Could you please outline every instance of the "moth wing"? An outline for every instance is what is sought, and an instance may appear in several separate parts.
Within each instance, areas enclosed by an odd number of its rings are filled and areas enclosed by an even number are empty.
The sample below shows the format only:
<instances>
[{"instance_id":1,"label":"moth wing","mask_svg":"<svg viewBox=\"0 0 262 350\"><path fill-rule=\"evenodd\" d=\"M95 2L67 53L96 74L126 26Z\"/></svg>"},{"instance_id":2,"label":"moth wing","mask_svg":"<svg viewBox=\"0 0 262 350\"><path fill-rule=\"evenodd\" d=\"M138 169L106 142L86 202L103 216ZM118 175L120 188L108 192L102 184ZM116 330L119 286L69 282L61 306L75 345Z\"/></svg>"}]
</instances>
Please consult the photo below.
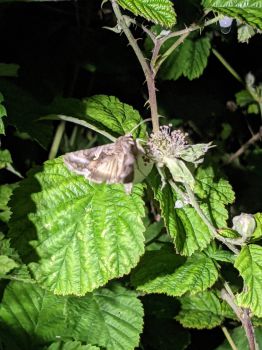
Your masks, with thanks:
<instances>
[{"instance_id":1,"label":"moth wing","mask_svg":"<svg viewBox=\"0 0 262 350\"><path fill-rule=\"evenodd\" d=\"M109 184L116 183L130 183L133 179L135 158L132 152L122 152L116 149L116 143L95 147L90 149L82 150L65 154L63 158L66 165L69 170L78 174L82 175L86 178L94 182L100 183L104 182Z\"/></svg>"}]
</instances>

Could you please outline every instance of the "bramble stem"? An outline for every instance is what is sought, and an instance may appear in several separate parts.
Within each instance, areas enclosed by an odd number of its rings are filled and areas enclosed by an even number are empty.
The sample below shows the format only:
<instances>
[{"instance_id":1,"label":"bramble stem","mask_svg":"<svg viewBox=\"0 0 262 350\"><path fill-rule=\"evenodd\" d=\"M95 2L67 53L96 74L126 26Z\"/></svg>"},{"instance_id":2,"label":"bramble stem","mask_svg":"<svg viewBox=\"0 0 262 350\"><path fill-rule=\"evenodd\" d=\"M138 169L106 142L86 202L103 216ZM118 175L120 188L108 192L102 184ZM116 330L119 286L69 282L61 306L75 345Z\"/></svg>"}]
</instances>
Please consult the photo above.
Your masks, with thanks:
<instances>
[{"instance_id":1,"label":"bramble stem","mask_svg":"<svg viewBox=\"0 0 262 350\"><path fill-rule=\"evenodd\" d=\"M128 40L136 55L141 66L145 76L148 90L149 98L149 103L151 111L151 117L153 129L153 132L157 132L159 129L159 118L157 110L156 88L155 87L155 75L139 47L136 40L129 29L124 17L121 12L116 0L111 0L113 10L117 19L118 23L125 34Z\"/></svg>"},{"instance_id":2,"label":"bramble stem","mask_svg":"<svg viewBox=\"0 0 262 350\"><path fill-rule=\"evenodd\" d=\"M56 157L59 147L61 141L65 128L65 121L61 121L58 126L56 130L56 131L51 148L49 154L48 159L53 159Z\"/></svg>"},{"instance_id":3,"label":"bramble stem","mask_svg":"<svg viewBox=\"0 0 262 350\"><path fill-rule=\"evenodd\" d=\"M258 346L256 340L254 329L249 313L250 313L249 309L239 307L235 302L235 297L229 286L227 282L225 282L223 287L226 287L221 290L221 295L222 299L226 301L235 313L238 318L241 322L246 334L246 336L248 340L250 350L258 350Z\"/></svg>"}]
</instances>

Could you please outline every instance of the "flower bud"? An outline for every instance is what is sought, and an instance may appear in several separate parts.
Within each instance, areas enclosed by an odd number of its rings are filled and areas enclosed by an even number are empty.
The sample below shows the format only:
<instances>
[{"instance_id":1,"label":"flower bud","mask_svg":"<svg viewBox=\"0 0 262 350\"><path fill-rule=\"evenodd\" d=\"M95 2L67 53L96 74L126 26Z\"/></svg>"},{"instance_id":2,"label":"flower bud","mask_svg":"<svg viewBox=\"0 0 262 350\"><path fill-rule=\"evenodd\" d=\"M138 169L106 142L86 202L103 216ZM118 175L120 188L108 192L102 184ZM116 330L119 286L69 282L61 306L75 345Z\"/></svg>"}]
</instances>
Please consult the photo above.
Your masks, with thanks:
<instances>
[{"instance_id":1,"label":"flower bud","mask_svg":"<svg viewBox=\"0 0 262 350\"><path fill-rule=\"evenodd\" d=\"M252 214L241 213L239 216L235 216L232 221L233 221L233 230L236 230L242 237L247 238L251 237L256 227L256 222Z\"/></svg>"}]
</instances>

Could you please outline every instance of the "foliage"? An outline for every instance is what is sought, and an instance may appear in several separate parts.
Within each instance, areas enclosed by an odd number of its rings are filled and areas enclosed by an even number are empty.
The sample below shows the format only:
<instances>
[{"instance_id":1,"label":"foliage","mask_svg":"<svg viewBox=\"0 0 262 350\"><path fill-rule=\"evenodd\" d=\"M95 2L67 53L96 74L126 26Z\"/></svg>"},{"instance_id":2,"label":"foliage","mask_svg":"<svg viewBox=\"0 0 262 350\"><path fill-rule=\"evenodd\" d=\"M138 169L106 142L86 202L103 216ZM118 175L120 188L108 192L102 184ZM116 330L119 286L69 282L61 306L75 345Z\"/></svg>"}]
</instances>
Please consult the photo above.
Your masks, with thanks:
<instances>
[{"instance_id":1,"label":"foliage","mask_svg":"<svg viewBox=\"0 0 262 350\"><path fill-rule=\"evenodd\" d=\"M262 87L258 64L252 64L250 51L258 52L262 22L260 1L192 0L173 2L169 0L118 0L78 2L72 1L65 2L29 0L0 0L1 16L6 19L0 23L4 38L0 67L0 132L1 138L0 161L0 349L24 350L169 349L204 348L203 335L210 335L209 349L229 349L217 327L222 327L229 340L239 349L254 349L254 342L261 343L262 308L261 289L262 250L261 175L261 144ZM225 15L237 20L229 34L222 35L217 22ZM63 153L84 150L73 154L75 168L71 168L64 160ZM8 29L9 23L16 28L17 38ZM16 49L7 54L10 43Z\"/></svg>"}]
</instances>

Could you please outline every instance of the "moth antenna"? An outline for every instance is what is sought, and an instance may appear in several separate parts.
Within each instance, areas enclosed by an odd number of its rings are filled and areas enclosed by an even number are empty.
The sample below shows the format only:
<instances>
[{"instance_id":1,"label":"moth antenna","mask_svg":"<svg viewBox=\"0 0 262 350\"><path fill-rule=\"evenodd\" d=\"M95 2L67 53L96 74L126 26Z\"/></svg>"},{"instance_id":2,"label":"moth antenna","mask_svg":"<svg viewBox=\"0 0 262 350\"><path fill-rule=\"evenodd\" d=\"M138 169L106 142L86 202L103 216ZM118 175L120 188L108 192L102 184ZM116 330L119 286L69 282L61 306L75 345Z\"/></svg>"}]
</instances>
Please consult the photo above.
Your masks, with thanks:
<instances>
[{"instance_id":1,"label":"moth antenna","mask_svg":"<svg viewBox=\"0 0 262 350\"><path fill-rule=\"evenodd\" d=\"M131 130L129 133L131 134L141 125L146 122L151 121L151 118L146 118L148 119L143 120L139 123L132 129Z\"/></svg>"}]
</instances>

